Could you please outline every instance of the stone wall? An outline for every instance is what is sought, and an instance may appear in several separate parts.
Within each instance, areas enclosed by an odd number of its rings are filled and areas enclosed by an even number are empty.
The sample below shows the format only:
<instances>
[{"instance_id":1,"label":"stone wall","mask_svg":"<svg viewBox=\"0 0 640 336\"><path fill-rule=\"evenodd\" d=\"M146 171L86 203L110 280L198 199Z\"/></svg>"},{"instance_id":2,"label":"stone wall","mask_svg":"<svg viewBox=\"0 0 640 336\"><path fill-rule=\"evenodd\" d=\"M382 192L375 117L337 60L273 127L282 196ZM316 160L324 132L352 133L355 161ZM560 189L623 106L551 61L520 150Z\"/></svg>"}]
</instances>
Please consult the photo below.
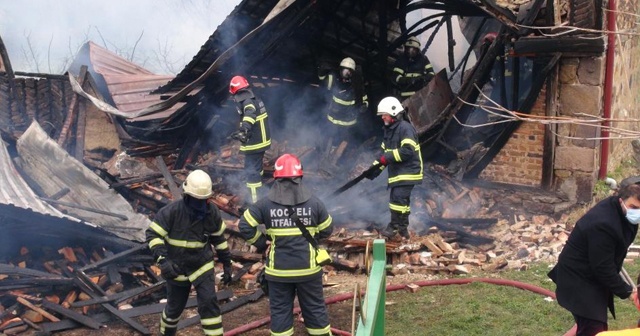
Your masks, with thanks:
<instances>
[{"instance_id":1,"label":"stone wall","mask_svg":"<svg viewBox=\"0 0 640 336\"><path fill-rule=\"evenodd\" d=\"M640 119L640 111L637 107L640 100L640 56L640 36L617 34L616 39L616 48L614 68L613 91L612 119ZM633 13L640 14L639 0L617 0L618 12L616 21L618 31L637 32L637 17L627 13ZM608 164L608 172L612 171L624 160L628 159L631 155L630 139L611 141ZM636 131L640 130L639 122L614 122L612 126Z\"/></svg>"},{"instance_id":2,"label":"stone wall","mask_svg":"<svg viewBox=\"0 0 640 336\"><path fill-rule=\"evenodd\" d=\"M571 201L586 202L590 200L597 177L599 165L599 141L589 140L599 136L599 128L586 125L579 125L575 123L557 124L557 132L554 165L554 189L567 195ZM560 61L557 115L561 117L576 118L582 114L586 118L602 116L603 107L603 89L605 62L604 57L586 57L582 58L565 58Z\"/></svg>"}]
</instances>

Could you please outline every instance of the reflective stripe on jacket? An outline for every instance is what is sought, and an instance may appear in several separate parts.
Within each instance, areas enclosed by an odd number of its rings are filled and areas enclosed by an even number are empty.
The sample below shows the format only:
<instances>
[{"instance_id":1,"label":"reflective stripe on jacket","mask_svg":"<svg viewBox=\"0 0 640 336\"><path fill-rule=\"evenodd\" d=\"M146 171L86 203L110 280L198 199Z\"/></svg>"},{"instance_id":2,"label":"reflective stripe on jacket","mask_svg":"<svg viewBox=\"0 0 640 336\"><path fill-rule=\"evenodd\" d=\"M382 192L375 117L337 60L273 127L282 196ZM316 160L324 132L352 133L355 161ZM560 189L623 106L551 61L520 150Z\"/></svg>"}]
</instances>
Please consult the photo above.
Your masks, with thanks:
<instances>
[{"instance_id":1,"label":"reflective stripe on jacket","mask_svg":"<svg viewBox=\"0 0 640 336\"><path fill-rule=\"evenodd\" d=\"M315 261L316 251L309 242L305 239L300 230L289 216L289 212L287 206L276 203L267 198L263 198L248 208L241 218L239 225L240 232L244 239L262 250L266 248L267 239L271 241L271 248L266 261L265 273L268 280L284 282L296 282L305 281L319 275L322 269ZM333 232L332 219L323 203L313 195L309 200L293 207L293 209L312 236L319 240L326 238ZM261 224L265 224L267 237L257 228Z\"/></svg>"},{"instance_id":2,"label":"reflective stripe on jacket","mask_svg":"<svg viewBox=\"0 0 640 336\"><path fill-rule=\"evenodd\" d=\"M329 92L331 97L329 104L328 112L327 116L328 120L334 124L341 126L351 126L356 124L358 115L362 106L368 106L368 98L366 94L361 97L358 96L352 82L346 83L337 79L336 75L331 73L327 75L320 77L325 81L324 85Z\"/></svg>"},{"instance_id":3,"label":"reflective stripe on jacket","mask_svg":"<svg viewBox=\"0 0 640 336\"><path fill-rule=\"evenodd\" d=\"M404 185L414 185L421 184L423 176L423 165L420 148L415 129L408 121L403 120L400 120L388 126L384 126L384 137L381 146L383 153L387 162L388 174L388 183L389 187ZM374 164L378 163L377 159Z\"/></svg>"},{"instance_id":4,"label":"reflective stripe on jacket","mask_svg":"<svg viewBox=\"0 0 640 336\"><path fill-rule=\"evenodd\" d=\"M215 205L208 205L208 214L201 219L197 219L195 212L186 205L184 200L180 199L172 202L159 210L154 220L146 231L146 241L156 260L160 257L165 257L175 262L186 274L174 280L179 281L189 281L193 282L201 275L208 271L213 269L213 260L214 254L212 244L215 249L221 262L230 262L230 254L227 241L223 234L226 227L221 218L220 213Z\"/></svg>"},{"instance_id":5,"label":"reflective stripe on jacket","mask_svg":"<svg viewBox=\"0 0 640 336\"><path fill-rule=\"evenodd\" d=\"M241 90L234 97L242 114L240 125L240 130L250 130L250 136L247 142L240 146L240 151L247 154L263 152L270 148L271 142L270 129L268 121L268 114L263 101L254 95L252 91L248 90Z\"/></svg>"},{"instance_id":6,"label":"reflective stripe on jacket","mask_svg":"<svg viewBox=\"0 0 640 336\"><path fill-rule=\"evenodd\" d=\"M395 75L395 82L398 88L399 93L401 97L408 97L412 95L417 91L424 87L435 75L432 65L427 57L423 55L419 55L415 61L410 61L406 55L401 54L395 62L393 70ZM425 77L423 81L411 84L411 80L422 76Z\"/></svg>"}]
</instances>

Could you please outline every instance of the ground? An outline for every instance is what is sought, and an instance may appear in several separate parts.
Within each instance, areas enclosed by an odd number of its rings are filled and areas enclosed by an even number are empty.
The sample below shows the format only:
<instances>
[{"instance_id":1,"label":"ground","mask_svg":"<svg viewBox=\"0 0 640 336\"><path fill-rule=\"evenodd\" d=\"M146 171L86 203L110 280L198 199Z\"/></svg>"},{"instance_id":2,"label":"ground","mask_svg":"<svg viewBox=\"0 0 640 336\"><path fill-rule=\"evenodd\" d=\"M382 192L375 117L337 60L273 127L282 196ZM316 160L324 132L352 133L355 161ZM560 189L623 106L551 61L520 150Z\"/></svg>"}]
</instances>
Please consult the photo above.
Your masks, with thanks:
<instances>
[{"instance_id":1,"label":"ground","mask_svg":"<svg viewBox=\"0 0 640 336\"><path fill-rule=\"evenodd\" d=\"M254 303L250 303L229 313L223 315L223 325L226 331L232 330L248 323L268 317L268 300L264 297ZM136 336L140 334L121 322L115 321L107 326L98 330L93 330L86 328L78 328L57 333L55 335L66 336ZM351 331L352 300L348 300L340 303L329 305L329 312L332 326L345 331ZM353 292L353 286L355 282L365 283L366 279L364 275L340 274L331 278L329 282L337 284L326 289L325 298L344 292ZM158 332L158 325L160 314L140 316L136 320L151 330L154 335ZM182 336L203 335L199 325L195 325L178 332ZM242 335L269 335L268 323L264 326ZM305 335L304 326L300 320L295 322L296 335ZM187 318L196 314L196 309L187 309L182 318ZM21 335L39 335L34 330Z\"/></svg>"},{"instance_id":2,"label":"ground","mask_svg":"<svg viewBox=\"0 0 640 336\"><path fill-rule=\"evenodd\" d=\"M226 332L233 329L269 316L268 300L264 297L254 303L250 303L229 313L223 315L223 325ZM327 282L333 285L325 288L325 298L333 297L345 293L353 293L357 282L363 288L366 282L366 275L361 274L339 273L337 275L329 277ZM138 333L121 322L113 321L108 326L97 330L93 330L85 328L78 328L57 333L54 335L65 336L138 336ZM352 299L328 305L331 326L338 329L351 333L352 325ZM151 330L154 336L158 331L158 325L160 314L140 316L136 320ZM404 275L387 278L389 284L409 283L416 280L427 280L432 278L425 275L416 274L414 275ZM179 332L179 336L199 336L203 335L200 325L194 325ZM269 335L269 325L267 324L261 327L242 334L252 336ZM296 319L294 335L307 335L302 321ZM187 309L183 315L183 319L190 317L196 313L195 309ZM20 335L39 335L35 332L28 332Z\"/></svg>"}]
</instances>

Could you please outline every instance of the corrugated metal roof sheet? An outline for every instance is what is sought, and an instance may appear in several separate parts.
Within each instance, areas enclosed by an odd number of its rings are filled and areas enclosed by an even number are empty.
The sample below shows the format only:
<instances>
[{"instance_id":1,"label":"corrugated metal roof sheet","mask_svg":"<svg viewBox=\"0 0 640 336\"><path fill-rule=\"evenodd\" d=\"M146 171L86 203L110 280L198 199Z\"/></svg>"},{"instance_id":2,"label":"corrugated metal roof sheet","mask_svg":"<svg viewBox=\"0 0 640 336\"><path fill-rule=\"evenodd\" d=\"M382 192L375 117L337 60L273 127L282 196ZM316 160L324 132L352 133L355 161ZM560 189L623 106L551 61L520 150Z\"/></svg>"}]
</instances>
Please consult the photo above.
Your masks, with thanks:
<instances>
[{"instance_id":1,"label":"corrugated metal roof sheet","mask_svg":"<svg viewBox=\"0 0 640 336\"><path fill-rule=\"evenodd\" d=\"M62 201L127 217L127 220L72 207L59 206L69 213L88 222L92 223L122 238L139 241L144 241L144 230L149 226L150 221L146 216L136 213L124 198L109 187L107 183L57 145L42 129L37 122L33 123L18 140L17 145L18 152L22 161L22 168L46 195L52 195L67 187L71 191L59 199Z\"/></svg>"},{"instance_id":2,"label":"corrugated metal roof sheet","mask_svg":"<svg viewBox=\"0 0 640 336\"><path fill-rule=\"evenodd\" d=\"M37 196L25 181L16 169L8 152L6 143L0 139L0 204L11 205L19 208L32 210L46 215L69 219L78 222L81 220L63 214L55 208L37 198Z\"/></svg>"},{"instance_id":3,"label":"corrugated metal roof sheet","mask_svg":"<svg viewBox=\"0 0 640 336\"><path fill-rule=\"evenodd\" d=\"M92 42L87 42L81 49L77 57L79 59L85 59L90 64L93 71L102 76L116 108L122 112L133 112L154 104L161 102L161 95L150 95L149 93L173 79L174 75L157 75ZM178 103L169 109L162 112L140 117L127 119L129 121L139 121L163 118L169 116L182 107L185 103Z\"/></svg>"},{"instance_id":4,"label":"corrugated metal roof sheet","mask_svg":"<svg viewBox=\"0 0 640 336\"><path fill-rule=\"evenodd\" d=\"M89 41L80 49L86 49L88 51L91 62L96 72L103 74L117 74L140 75L154 75L152 72L134 63L129 61L122 57L98 45L93 42Z\"/></svg>"}]
</instances>

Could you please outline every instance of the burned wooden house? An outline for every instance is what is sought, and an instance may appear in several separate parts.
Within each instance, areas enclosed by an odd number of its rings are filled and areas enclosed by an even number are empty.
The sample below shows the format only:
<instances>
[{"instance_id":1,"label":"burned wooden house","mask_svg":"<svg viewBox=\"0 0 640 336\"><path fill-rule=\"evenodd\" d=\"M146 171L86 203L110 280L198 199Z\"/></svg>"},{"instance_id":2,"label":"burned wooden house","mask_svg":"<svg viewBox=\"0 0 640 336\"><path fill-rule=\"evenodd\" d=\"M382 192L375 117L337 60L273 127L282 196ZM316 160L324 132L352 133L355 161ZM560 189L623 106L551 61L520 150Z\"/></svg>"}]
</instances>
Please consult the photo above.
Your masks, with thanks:
<instances>
[{"instance_id":1,"label":"burned wooden house","mask_svg":"<svg viewBox=\"0 0 640 336\"><path fill-rule=\"evenodd\" d=\"M337 198L330 193L367 167L379 145L381 123L375 114L376 103L393 92L391 67L409 36L418 36L439 74L423 89L404 102L420 137L427 175L414 203L410 229L418 235L434 233L433 226L445 233L425 246L454 261L452 246L487 243L452 224L469 223L464 216L485 206L483 187L506 189L492 199L537 213L555 213L578 202L589 201L594 184L629 151L627 141L610 139L612 134L624 138L637 137L636 129L623 121L639 117L634 108L640 62L628 56L639 48L632 38L615 32L634 28L638 1L592 1L588 0L472 1L243 0L201 47L190 63L175 77L154 74L91 43L85 45L66 75L24 73L13 69L0 40L0 92L1 170L0 216L11 237L3 235L0 288L9 298L38 301L10 290L57 285L72 286L68 297L57 301L64 308L89 306L74 302L72 291L90 293L87 299L108 311L86 319L64 310L66 321L52 321L43 329L53 331L81 325L93 328L115 316L143 334L149 332L130 317L157 312L158 306L145 305L162 284L139 243L152 213L171 200L180 197L179 185L190 169L205 168L215 177L216 203L226 213L231 237L241 201L237 180L242 164L237 145L227 138L239 121L228 93L229 78L239 73L247 77L269 109L275 141L264 162L266 184L275 158L286 151L299 155L305 165L305 178L330 207L337 226L344 228L331 242L361 255L367 239L351 239L347 229L371 229L387 223L385 181L365 181ZM357 131L347 145L328 146L320 122L326 116L317 71L321 64L337 65L344 56L356 60L358 85L369 95L369 110L359 118ZM240 239L231 244L245 274L258 259ZM366 257L360 255L353 259L345 251L335 268L360 269ZM125 282L134 288L125 295L106 294L105 288ZM142 299L134 310L118 314L116 305L133 302L133 297ZM471 218L478 227L494 224L495 220ZM437 263L427 270L458 272ZM64 261L41 259L42 255L63 256ZM528 195L513 196L512 191L525 187ZM53 241L38 251L36 241ZM0 328L29 325L25 321ZM15 269L8 262L27 264ZM527 243L537 244L529 235Z\"/></svg>"}]
</instances>

